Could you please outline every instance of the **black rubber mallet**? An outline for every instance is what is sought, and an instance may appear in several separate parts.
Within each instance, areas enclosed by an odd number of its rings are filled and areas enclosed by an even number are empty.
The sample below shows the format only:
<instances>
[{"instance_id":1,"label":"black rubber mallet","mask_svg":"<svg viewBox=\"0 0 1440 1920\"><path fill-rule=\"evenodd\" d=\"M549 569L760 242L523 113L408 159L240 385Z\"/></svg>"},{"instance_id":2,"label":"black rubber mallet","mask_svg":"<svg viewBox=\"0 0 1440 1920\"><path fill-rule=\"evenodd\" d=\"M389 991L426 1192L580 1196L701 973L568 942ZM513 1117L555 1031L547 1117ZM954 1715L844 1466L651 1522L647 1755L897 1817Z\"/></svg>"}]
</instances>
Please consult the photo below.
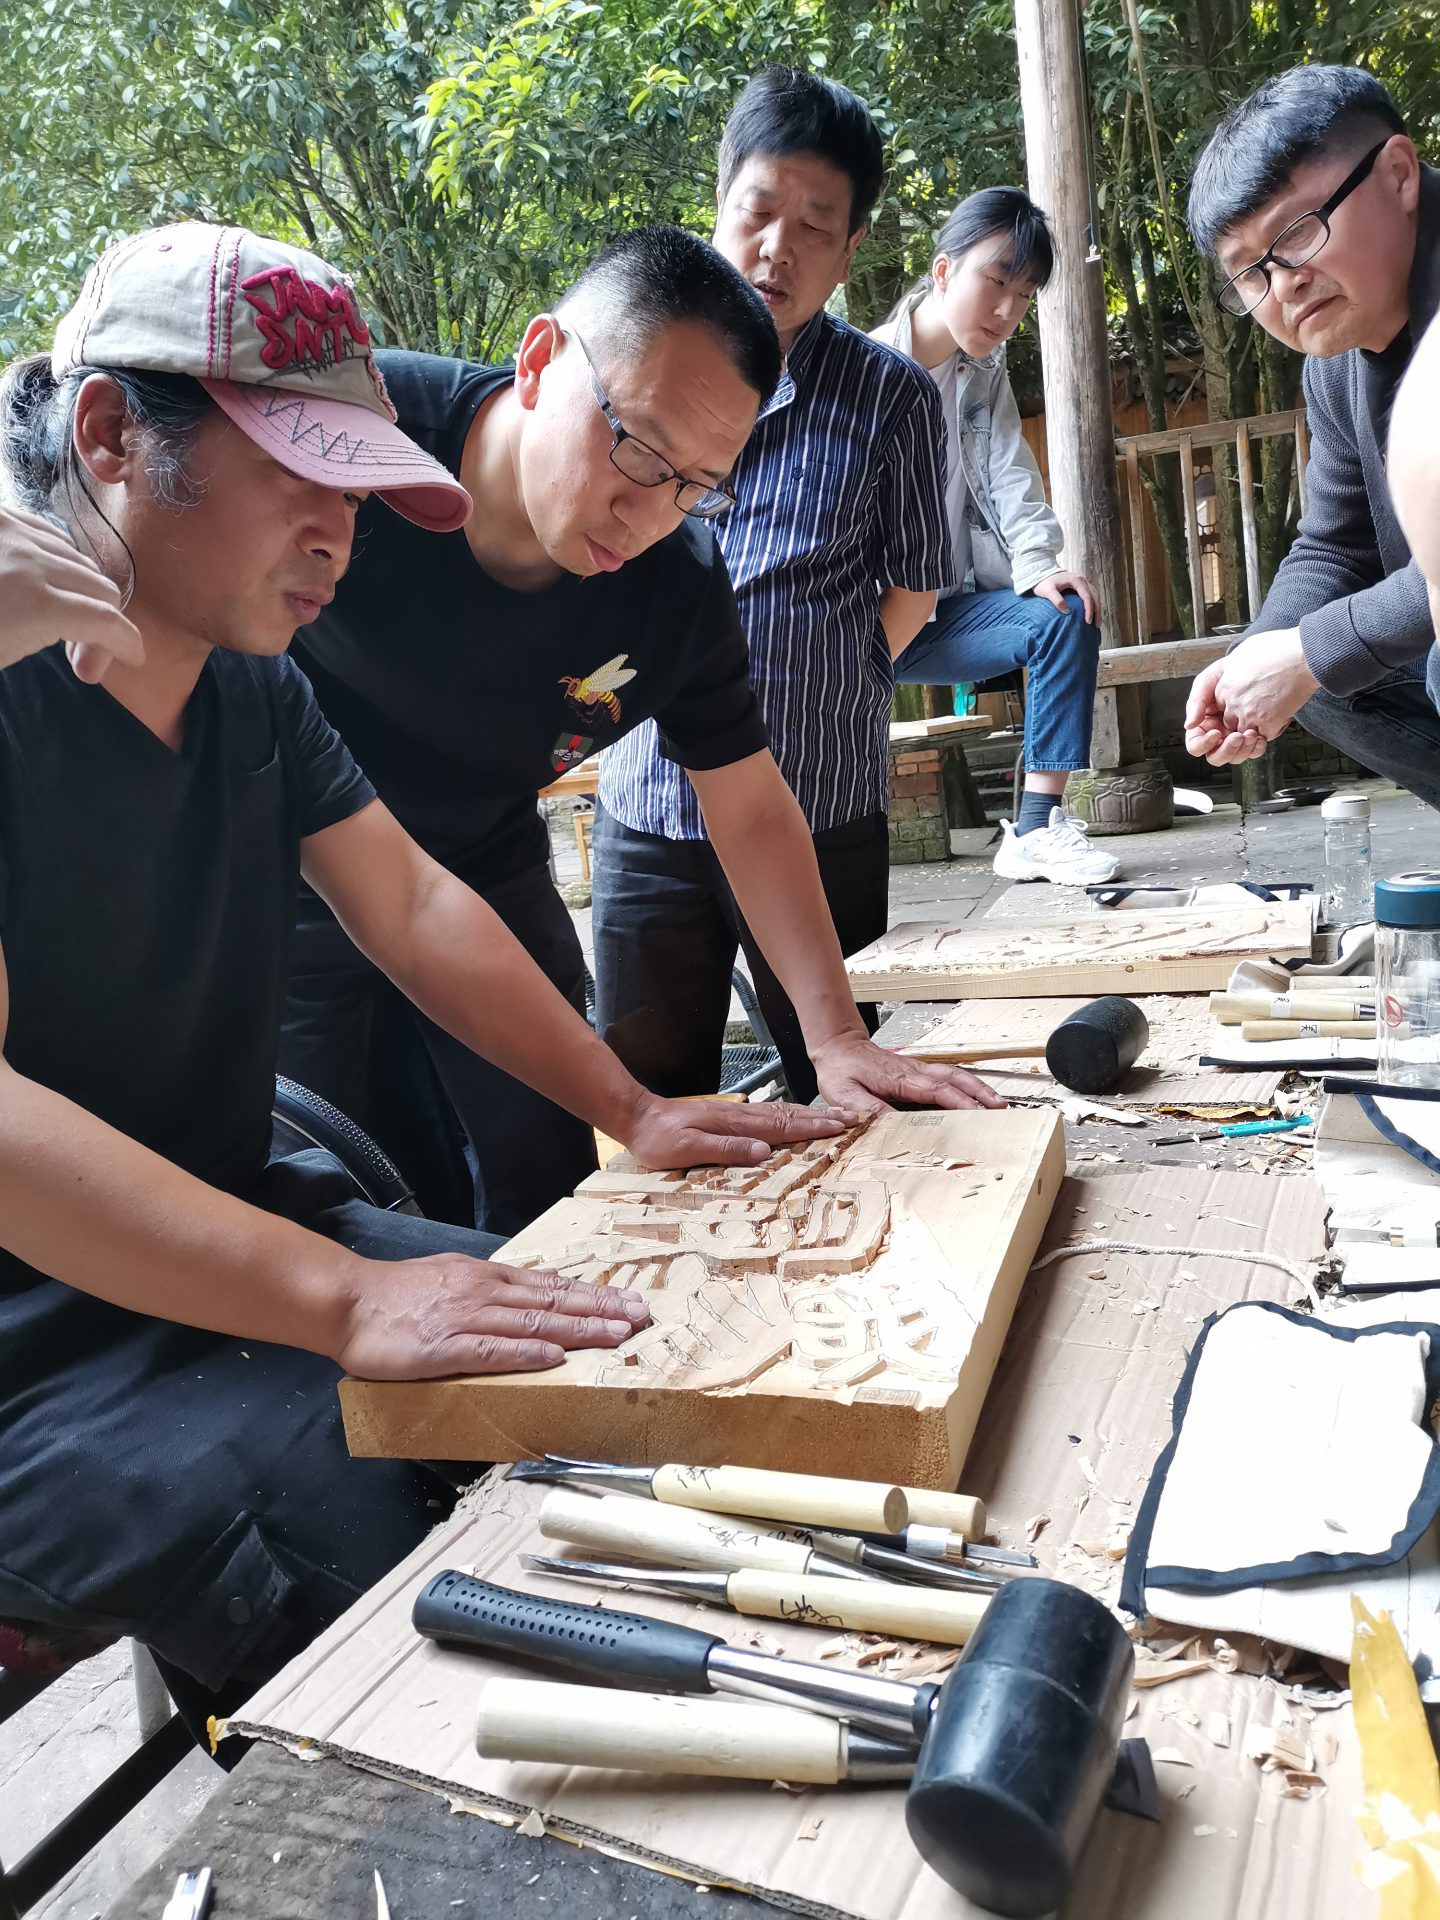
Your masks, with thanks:
<instances>
[{"instance_id":1,"label":"black rubber mallet","mask_svg":"<svg viewBox=\"0 0 1440 1920\"><path fill-rule=\"evenodd\" d=\"M431 1581L414 1602L413 1624L428 1637L557 1665L609 1689L494 1679L483 1689L476 1746L484 1757L707 1775L823 1782L910 1777L906 1823L920 1854L946 1882L991 1911L1020 1919L1049 1913L1067 1898L1081 1849L1102 1803L1158 1819L1158 1796L1145 1742L1120 1740L1134 1662L1133 1646L1111 1612L1084 1590L1044 1578L1016 1581L995 1596L963 1655L943 1684L917 1684L730 1647L721 1637L652 1618L514 1592L448 1570Z\"/></svg>"},{"instance_id":2,"label":"black rubber mallet","mask_svg":"<svg viewBox=\"0 0 1440 1920\"><path fill-rule=\"evenodd\" d=\"M1113 1092L1140 1057L1149 1039L1148 1021L1137 1003L1123 996L1108 994L1073 1013L1055 1027L1045 1042L1010 1044L993 1042L980 1046L927 1046L923 1043L902 1050L907 1057L935 1063L972 1065L995 1060L1043 1057L1050 1074L1062 1086L1087 1096Z\"/></svg>"}]
</instances>

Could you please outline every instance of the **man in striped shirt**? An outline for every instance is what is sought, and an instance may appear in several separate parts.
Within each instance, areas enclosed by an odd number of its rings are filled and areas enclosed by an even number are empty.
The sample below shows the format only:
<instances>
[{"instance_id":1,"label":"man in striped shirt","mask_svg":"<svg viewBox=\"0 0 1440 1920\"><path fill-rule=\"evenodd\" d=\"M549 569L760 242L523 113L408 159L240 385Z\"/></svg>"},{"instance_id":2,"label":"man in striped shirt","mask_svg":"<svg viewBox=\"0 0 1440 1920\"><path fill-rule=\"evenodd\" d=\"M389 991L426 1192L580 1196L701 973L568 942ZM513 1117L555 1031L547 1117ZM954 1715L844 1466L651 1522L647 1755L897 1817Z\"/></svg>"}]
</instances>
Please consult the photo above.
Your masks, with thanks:
<instances>
[{"instance_id":1,"label":"man in striped shirt","mask_svg":"<svg viewBox=\"0 0 1440 1920\"><path fill-rule=\"evenodd\" d=\"M867 108L852 92L821 76L772 66L749 83L730 117L720 149L716 245L766 300L787 356L786 371L732 474L737 502L717 530L750 648L751 676L776 759L807 820L841 950L850 954L878 936L888 924L887 748L894 660L921 629L950 578L942 418L936 386L914 363L825 312L826 301L844 280L882 183L882 142ZM598 1027L638 1078L655 1090L683 1092L715 1084L737 942L746 958L795 1098L813 1098L821 1036L805 1029L741 916L707 836L701 804L681 768L662 754L653 724L646 723L604 754L595 835L594 918ZM746 863L764 867L779 854L757 840Z\"/></svg>"}]
</instances>

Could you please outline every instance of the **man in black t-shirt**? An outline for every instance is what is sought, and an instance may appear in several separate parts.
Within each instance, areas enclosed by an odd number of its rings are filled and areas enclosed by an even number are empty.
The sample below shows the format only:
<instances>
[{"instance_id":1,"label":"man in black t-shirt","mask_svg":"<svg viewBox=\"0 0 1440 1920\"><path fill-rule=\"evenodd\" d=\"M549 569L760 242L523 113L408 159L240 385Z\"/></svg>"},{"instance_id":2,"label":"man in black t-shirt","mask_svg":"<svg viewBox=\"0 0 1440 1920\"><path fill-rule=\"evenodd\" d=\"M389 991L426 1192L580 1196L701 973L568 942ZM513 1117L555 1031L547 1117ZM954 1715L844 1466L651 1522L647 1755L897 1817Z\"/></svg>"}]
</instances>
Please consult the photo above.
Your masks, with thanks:
<instances>
[{"instance_id":1,"label":"man in black t-shirt","mask_svg":"<svg viewBox=\"0 0 1440 1920\"><path fill-rule=\"evenodd\" d=\"M140 235L113 248L92 271L50 354L16 364L0 386L0 435L19 504L54 519L121 589L143 660L120 644L101 684L57 643L0 673L0 1619L139 1637L156 1651L192 1720L234 1705L424 1536L442 1489L408 1464L347 1459L334 1387L341 1371L397 1379L553 1366L571 1346L618 1346L646 1317L639 1298L493 1264L487 1236L362 1205L334 1162L312 1154L267 1164L279 1019L301 869L370 959L455 1033L658 1166L762 1160L770 1143L838 1131L829 1116L656 1100L637 1085L471 891L429 860L378 800L284 651L334 593L366 489L424 528L456 529L470 510L464 488L397 428L350 288L321 260L242 231L192 224ZM53 634L103 644L91 594L44 548ZM34 640L34 607L14 654Z\"/></svg>"},{"instance_id":2,"label":"man in black t-shirt","mask_svg":"<svg viewBox=\"0 0 1440 1920\"><path fill-rule=\"evenodd\" d=\"M738 908L797 1011L821 1091L832 1103L872 1108L892 1099L967 1106L994 1098L964 1071L908 1063L872 1045L850 992L808 828L772 757L748 678L747 652L730 585L706 520L729 505L728 473L781 371L775 330L755 290L705 242L671 229L643 229L615 241L551 312L527 326L513 367L494 368L407 352L378 354L404 429L471 490L478 509L463 533L422 541L392 515L362 511L351 573L296 648L320 701L401 821L437 860L478 889L561 990L582 1005L583 961L572 925L550 881L535 794L569 766L653 717L663 753L686 769ZM593 1140L547 1105L396 1000L313 899L303 904L281 1052L284 1069L369 1125L420 1189L447 1144L424 1127L414 1089L432 1062L472 1148L477 1225L511 1232L593 1167ZM743 407L727 401L719 375L739 364L748 383Z\"/></svg>"}]
</instances>

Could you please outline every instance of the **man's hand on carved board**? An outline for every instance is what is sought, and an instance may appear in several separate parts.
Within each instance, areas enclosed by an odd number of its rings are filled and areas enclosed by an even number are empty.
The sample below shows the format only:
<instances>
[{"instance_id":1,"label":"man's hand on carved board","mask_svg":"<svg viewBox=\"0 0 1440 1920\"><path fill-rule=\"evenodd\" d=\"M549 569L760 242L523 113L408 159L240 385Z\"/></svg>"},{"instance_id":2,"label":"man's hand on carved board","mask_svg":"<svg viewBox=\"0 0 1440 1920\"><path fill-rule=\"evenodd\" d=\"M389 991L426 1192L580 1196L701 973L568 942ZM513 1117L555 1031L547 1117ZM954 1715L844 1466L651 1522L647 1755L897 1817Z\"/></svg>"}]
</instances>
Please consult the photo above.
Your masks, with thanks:
<instances>
[{"instance_id":1,"label":"man's hand on carved board","mask_svg":"<svg viewBox=\"0 0 1440 1920\"><path fill-rule=\"evenodd\" d=\"M880 1047L866 1036L847 1034L812 1054L819 1090L831 1108L872 1114L898 1104L956 1109L1001 1108L1007 1103L985 1081L963 1068L918 1061Z\"/></svg>"}]
</instances>

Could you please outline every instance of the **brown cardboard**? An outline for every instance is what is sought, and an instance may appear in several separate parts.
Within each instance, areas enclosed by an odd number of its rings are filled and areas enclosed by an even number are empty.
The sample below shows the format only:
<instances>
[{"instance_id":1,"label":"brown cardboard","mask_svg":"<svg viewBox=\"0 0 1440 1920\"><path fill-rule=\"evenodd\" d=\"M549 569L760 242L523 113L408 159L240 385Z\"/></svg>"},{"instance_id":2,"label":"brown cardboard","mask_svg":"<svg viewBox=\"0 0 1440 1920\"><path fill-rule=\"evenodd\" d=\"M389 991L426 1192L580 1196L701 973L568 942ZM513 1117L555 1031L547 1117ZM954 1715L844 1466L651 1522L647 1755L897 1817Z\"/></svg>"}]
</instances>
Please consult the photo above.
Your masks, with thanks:
<instances>
[{"instance_id":1,"label":"brown cardboard","mask_svg":"<svg viewBox=\"0 0 1440 1920\"><path fill-rule=\"evenodd\" d=\"M396 1384L346 1380L340 1389L348 1442L354 1455L473 1460L556 1453L650 1464L738 1464L827 1474L842 1457L850 1475L923 1487L954 1487L1019 1293L1064 1174L1063 1129L1053 1113L1018 1110L890 1112L857 1133L775 1155L757 1168L649 1174L623 1158L595 1175L506 1245L505 1260L645 1293L654 1324L619 1349L577 1352L548 1372Z\"/></svg>"},{"instance_id":2,"label":"brown cardboard","mask_svg":"<svg viewBox=\"0 0 1440 1920\"><path fill-rule=\"evenodd\" d=\"M520 1570L517 1556L534 1545L533 1511L542 1491L496 1478L475 1493L464 1510L233 1718L235 1730L315 1747L449 1794L458 1803L515 1820L537 1807L549 1826L711 1882L738 1884L794 1911L859 1920L978 1920L978 1912L919 1863L907 1840L898 1788L817 1789L795 1794L740 1782L678 1781L479 1761L471 1747L475 1700L487 1660L423 1643L408 1626L412 1597L434 1572L454 1564L508 1584L578 1595ZM1203 1317L1238 1298L1300 1299L1304 1287L1281 1268L1217 1256L1222 1249L1267 1253L1300 1270L1323 1251L1324 1202L1311 1180L1179 1167L1149 1167L1066 1180L1050 1226L1051 1248L1110 1238L1166 1246L1165 1255L1073 1254L1032 1270L989 1395L962 1484L987 1501L999 1539L1017 1545L1043 1516L1034 1547L1045 1569L1111 1595L1120 1564L1103 1556L1126 1532L1170 1423L1169 1399ZM1320 1766L1328 1787L1311 1799L1282 1799L1283 1777L1245 1756L1247 1730L1274 1724L1288 1706L1275 1679L1206 1671L1140 1692L1126 1732L1147 1735L1155 1749L1166 1818L1160 1827L1101 1813L1065 1920L1374 1920L1375 1902L1356 1881L1358 1751L1348 1707L1301 1722L1312 1739L1336 1738L1339 1755ZM646 1609L724 1633L729 1640L815 1657L827 1634L648 1598ZM1153 1628L1150 1644L1182 1638ZM624 1609L629 1597L595 1595ZM1229 1745L1216 1744L1217 1714Z\"/></svg>"}]
</instances>

